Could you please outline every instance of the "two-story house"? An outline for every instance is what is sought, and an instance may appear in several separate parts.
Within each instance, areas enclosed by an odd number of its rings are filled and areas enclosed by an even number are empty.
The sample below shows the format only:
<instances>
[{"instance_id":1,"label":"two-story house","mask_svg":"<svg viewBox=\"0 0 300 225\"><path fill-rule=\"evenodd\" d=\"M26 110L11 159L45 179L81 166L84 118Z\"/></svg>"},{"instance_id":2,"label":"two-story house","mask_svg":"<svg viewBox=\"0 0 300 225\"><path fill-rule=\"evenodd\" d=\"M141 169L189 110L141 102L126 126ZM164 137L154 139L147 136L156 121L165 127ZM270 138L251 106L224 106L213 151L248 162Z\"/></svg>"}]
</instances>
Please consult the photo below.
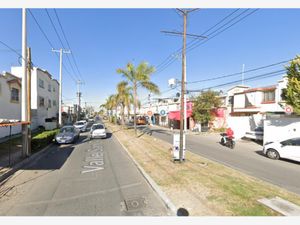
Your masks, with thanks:
<instances>
[{"instance_id":1,"label":"two-story house","mask_svg":"<svg viewBox=\"0 0 300 225\"><path fill-rule=\"evenodd\" d=\"M6 119L20 120L21 116L21 79L14 75L7 72L3 72L3 74L0 73L0 120L8 120ZM4 127L0 127L0 138L4 137L9 135L9 128ZM19 126L13 126L12 129L12 134L20 133L21 131L21 127Z\"/></svg>"},{"instance_id":2,"label":"two-story house","mask_svg":"<svg viewBox=\"0 0 300 225\"><path fill-rule=\"evenodd\" d=\"M59 103L59 84L57 80L53 79L51 74L47 71L41 69L37 67L33 67L31 74L31 107L32 123L31 128L34 129L40 126L44 126L45 127L51 123L53 124L57 124L58 117ZM22 78L22 67L11 67L11 73L21 78Z\"/></svg>"}]
</instances>

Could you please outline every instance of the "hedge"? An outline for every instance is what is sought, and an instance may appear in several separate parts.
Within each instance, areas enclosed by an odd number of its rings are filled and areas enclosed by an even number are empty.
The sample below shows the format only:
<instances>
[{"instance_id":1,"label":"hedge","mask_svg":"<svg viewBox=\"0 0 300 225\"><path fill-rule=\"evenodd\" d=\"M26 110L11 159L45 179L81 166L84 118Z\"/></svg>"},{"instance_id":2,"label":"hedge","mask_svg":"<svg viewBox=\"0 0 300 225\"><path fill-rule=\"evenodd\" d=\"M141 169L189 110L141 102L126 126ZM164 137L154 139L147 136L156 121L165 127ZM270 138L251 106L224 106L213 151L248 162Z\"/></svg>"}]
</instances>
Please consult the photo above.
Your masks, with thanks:
<instances>
[{"instance_id":1,"label":"hedge","mask_svg":"<svg viewBox=\"0 0 300 225\"><path fill-rule=\"evenodd\" d=\"M45 147L52 142L56 134L59 133L59 129L54 129L56 130L46 131L45 131L34 136L31 141L31 150L32 152L36 152Z\"/></svg>"}]
</instances>

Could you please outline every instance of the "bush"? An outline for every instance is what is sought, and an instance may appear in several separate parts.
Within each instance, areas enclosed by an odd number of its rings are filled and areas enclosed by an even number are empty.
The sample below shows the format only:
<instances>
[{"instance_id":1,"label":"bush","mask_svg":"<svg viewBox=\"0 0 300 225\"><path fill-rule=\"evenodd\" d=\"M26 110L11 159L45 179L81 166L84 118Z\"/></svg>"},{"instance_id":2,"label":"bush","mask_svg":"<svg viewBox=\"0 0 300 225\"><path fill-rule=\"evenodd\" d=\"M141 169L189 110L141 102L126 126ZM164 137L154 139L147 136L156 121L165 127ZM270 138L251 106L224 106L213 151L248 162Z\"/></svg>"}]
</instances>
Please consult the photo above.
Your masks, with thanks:
<instances>
[{"instance_id":1,"label":"bush","mask_svg":"<svg viewBox=\"0 0 300 225\"><path fill-rule=\"evenodd\" d=\"M213 131L216 132L222 133L226 132L226 128L224 127L220 128L214 128Z\"/></svg>"},{"instance_id":2,"label":"bush","mask_svg":"<svg viewBox=\"0 0 300 225\"><path fill-rule=\"evenodd\" d=\"M56 130L46 131L45 131L36 135L32 138L31 145L31 150L32 152L36 152L43 148L53 141L54 138L57 133L59 133L59 129L54 129Z\"/></svg>"}]
</instances>

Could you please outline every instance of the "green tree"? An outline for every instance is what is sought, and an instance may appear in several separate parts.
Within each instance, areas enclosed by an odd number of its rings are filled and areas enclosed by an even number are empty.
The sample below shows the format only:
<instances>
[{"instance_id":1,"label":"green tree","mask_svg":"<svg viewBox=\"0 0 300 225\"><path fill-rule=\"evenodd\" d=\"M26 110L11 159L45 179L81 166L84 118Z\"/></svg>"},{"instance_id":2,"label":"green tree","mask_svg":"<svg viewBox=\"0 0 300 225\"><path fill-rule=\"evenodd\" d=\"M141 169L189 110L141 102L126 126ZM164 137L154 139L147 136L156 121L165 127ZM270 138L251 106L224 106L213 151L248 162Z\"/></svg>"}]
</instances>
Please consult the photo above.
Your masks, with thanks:
<instances>
[{"instance_id":1,"label":"green tree","mask_svg":"<svg viewBox=\"0 0 300 225\"><path fill-rule=\"evenodd\" d=\"M212 112L213 109L220 107L221 103L221 101L219 97L218 99L219 93L214 91L209 90L204 92L203 92L198 96L194 99L193 112L193 116L196 121L202 123L207 123L213 120L214 116Z\"/></svg>"},{"instance_id":2,"label":"green tree","mask_svg":"<svg viewBox=\"0 0 300 225\"><path fill-rule=\"evenodd\" d=\"M105 104L102 105L109 111L109 116L110 120L112 119L111 116L113 116L112 113L114 109L117 110L117 96L115 95L110 95L106 100ZM115 121L116 123L116 120Z\"/></svg>"},{"instance_id":3,"label":"green tree","mask_svg":"<svg viewBox=\"0 0 300 225\"><path fill-rule=\"evenodd\" d=\"M287 87L283 92L282 95L283 99L285 99L287 104L293 107L293 111L297 114L300 115L300 56L296 56L295 59L293 59L288 67L286 67L287 71L288 82Z\"/></svg>"},{"instance_id":4,"label":"green tree","mask_svg":"<svg viewBox=\"0 0 300 225\"><path fill-rule=\"evenodd\" d=\"M132 63L128 63L125 69L117 69L117 74L122 74L124 78L126 78L133 92L133 96L134 104L133 102L134 116L134 127L135 133L137 133L136 126L136 110L138 106L138 100L137 91L138 87L142 87L155 94L159 94L160 92L158 87L155 83L151 82L151 75L154 73L155 69L153 66L149 66L147 62L141 62L136 68Z\"/></svg>"},{"instance_id":5,"label":"green tree","mask_svg":"<svg viewBox=\"0 0 300 225\"><path fill-rule=\"evenodd\" d=\"M122 125L126 124L125 123L124 114L124 110L126 106L129 110L132 102L132 94L131 92L132 88L128 86L128 82L126 81L121 81L117 86L117 102L121 107L121 111Z\"/></svg>"}]
</instances>

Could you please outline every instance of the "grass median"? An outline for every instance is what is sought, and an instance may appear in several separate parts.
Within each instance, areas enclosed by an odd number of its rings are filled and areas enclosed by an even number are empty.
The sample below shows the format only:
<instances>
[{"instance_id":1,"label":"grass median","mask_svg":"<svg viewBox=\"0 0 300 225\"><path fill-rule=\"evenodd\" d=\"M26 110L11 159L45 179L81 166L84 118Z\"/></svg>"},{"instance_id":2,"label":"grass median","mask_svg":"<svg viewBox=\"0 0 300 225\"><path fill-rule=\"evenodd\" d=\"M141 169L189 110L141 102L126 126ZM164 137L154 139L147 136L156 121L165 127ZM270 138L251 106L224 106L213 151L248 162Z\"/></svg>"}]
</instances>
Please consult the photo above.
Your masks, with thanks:
<instances>
[{"instance_id":1,"label":"grass median","mask_svg":"<svg viewBox=\"0 0 300 225\"><path fill-rule=\"evenodd\" d=\"M180 164L173 162L170 150L172 146L168 143L148 135L137 135L140 137L135 137L134 130L125 128L123 129L119 126L107 122L107 126L129 151L135 159L160 187L173 202L177 208L183 207L187 209L191 216L278 216L280 214L256 201L262 198L268 198L278 196L300 206L300 196L273 185L240 172L187 151L185 158L185 163Z\"/></svg>"}]
</instances>

